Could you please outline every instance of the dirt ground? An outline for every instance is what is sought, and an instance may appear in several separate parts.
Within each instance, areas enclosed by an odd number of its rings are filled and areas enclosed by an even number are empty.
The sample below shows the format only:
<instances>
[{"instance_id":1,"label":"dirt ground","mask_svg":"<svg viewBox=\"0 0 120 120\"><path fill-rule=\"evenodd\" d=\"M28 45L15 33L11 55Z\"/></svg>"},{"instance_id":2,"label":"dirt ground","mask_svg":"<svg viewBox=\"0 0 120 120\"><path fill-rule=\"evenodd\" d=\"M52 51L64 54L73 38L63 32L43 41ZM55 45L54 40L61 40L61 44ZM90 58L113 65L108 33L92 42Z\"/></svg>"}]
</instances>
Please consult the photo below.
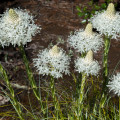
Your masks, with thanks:
<instances>
[{"instance_id":1,"label":"dirt ground","mask_svg":"<svg viewBox=\"0 0 120 120\"><path fill-rule=\"evenodd\" d=\"M81 3L84 7L88 5L89 0L10 0L1 0L0 3L0 14L2 14L6 9L7 8L16 8L20 7L22 9L26 9L32 13L35 17L36 21L36 24L40 25L42 29L41 32L34 37L31 43L28 43L25 49L27 56L30 61L30 65L33 71L36 81L37 82L39 81L39 77L38 73L35 72L35 68L33 66L32 59L36 57L39 51L40 50L45 48L49 46L50 43L54 44L53 45L58 43L59 38L61 38L65 41L64 44L60 43L59 46L63 48L67 51L69 50L69 47L67 43L67 38L71 31L74 31L80 28L83 28L87 25L85 25L80 22L84 19L80 18L77 14L76 6L79 6ZM0 60L2 65L3 65L7 72L9 76L11 82L20 84L21 85L29 85L28 80L22 58L19 52L17 47L15 48L14 48L10 46L0 50ZM119 61L120 57L119 50L120 52L120 42L116 41L117 40L112 40L109 56L109 63L110 73L112 73L115 67ZM73 80L69 77L66 76L64 80L58 80L60 81L56 83L56 87L59 83L59 87L61 85L68 88L73 89L74 89L74 85L72 85ZM19 93L20 101L25 104L29 101L26 100L29 98L25 98L24 95L25 95L27 91L25 91L20 94ZM102 64L102 57L103 49L93 56ZM0 83L2 87L3 86L3 81L2 78ZM105 1L103 0L99 0L99 4L100 4ZM16 93L21 91L16 89ZM120 70L118 66L117 71L119 71ZM42 79L47 79L44 77L42 77ZM42 80L43 84L45 84ZM73 71L72 68L71 71Z\"/></svg>"}]
</instances>

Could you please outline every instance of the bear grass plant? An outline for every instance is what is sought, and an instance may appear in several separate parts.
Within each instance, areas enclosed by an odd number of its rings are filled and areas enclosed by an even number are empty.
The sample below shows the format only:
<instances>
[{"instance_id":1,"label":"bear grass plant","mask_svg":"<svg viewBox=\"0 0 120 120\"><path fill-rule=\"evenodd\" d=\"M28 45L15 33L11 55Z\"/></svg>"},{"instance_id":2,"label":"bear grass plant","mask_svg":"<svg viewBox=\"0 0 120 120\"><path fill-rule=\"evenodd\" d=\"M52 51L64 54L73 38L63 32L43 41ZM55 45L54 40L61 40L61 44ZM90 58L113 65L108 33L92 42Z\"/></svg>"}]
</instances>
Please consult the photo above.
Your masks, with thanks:
<instances>
[{"instance_id":1,"label":"bear grass plant","mask_svg":"<svg viewBox=\"0 0 120 120\"><path fill-rule=\"evenodd\" d=\"M35 24L33 20L33 16L28 14L29 13L25 10L17 9L8 9L10 10L6 10L6 11L2 16L1 14L0 25L1 23L0 30L0 42L2 46L2 47L9 46L11 43L14 47L17 46L18 46L21 53L22 54L26 69L28 76L28 78L30 82L30 84L36 97L39 101L41 106L42 111L43 109L41 101L41 97L37 89L37 87L31 70L29 66L29 60L28 62L24 49L24 47L22 47L32 40L32 36L35 36L36 32L37 34L39 29L40 31L40 27L36 25ZM8 78L2 66L1 67L1 71L3 75L4 73L5 78L4 80L6 81L8 89L9 89L12 96L12 100L15 101L15 98L14 91L11 86L9 82ZM24 119L21 116L22 111L20 111L20 108L16 107L15 108L20 118L20 119ZM14 107L16 105L14 104L20 105L14 102L13 101L14 105L13 103Z\"/></svg>"},{"instance_id":2,"label":"bear grass plant","mask_svg":"<svg viewBox=\"0 0 120 120\"><path fill-rule=\"evenodd\" d=\"M93 25L93 27L97 29L100 33L101 34L104 36L104 55L103 60L104 58L103 62L104 74L103 72L104 83L103 90L105 87L108 83L108 72L109 74L108 67L108 56L111 40L111 39L115 39L117 40L120 36L120 26L119 28L120 22L120 16L119 12L117 12L116 13L115 8L113 3L110 3L107 8L107 10L102 12L103 13L96 13L96 15L91 18L91 21Z\"/></svg>"},{"instance_id":3,"label":"bear grass plant","mask_svg":"<svg viewBox=\"0 0 120 120\"><path fill-rule=\"evenodd\" d=\"M88 23L85 30L79 30L74 33L68 36L68 44L75 49L81 55L72 61L69 55L61 48L57 45L53 45L53 47L44 49L39 52L38 57L33 59L33 63L36 70L40 76L48 76L47 81L49 87L44 88L45 92L44 94L45 98L41 97L41 85L38 86L29 65L29 62L25 53L24 46L29 42L31 42L33 36L40 31L41 27L34 23L33 16L25 10L17 9L9 9L1 16L0 21L0 43L3 48L6 46L13 45L13 47L18 46L24 61L25 66L31 88L37 100L38 100L39 106L31 103L29 96L29 100L30 108L27 109L27 107L21 104L17 98L9 80L7 73L2 65L0 63L0 72L4 80L9 91L9 93L4 90L3 91L9 99L17 114L18 118L14 113L3 112L5 113L0 112L0 116L4 117L9 116L13 120L21 119L22 120L84 120L110 120L114 119L116 120L120 120L120 97L119 100L119 106L113 102L113 98L102 88L108 88L112 91L119 96L119 92L120 90L119 86L120 78L120 74L114 75L113 78L109 78L108 62L108 56L110 44L110 40L113 38L115 39L119 36L120 30L120 26L119 13L115 11L114 4L110 3L108 6L106 11L101 12L97 12L96 15L91 18L91 23ZM73 77L73 82L72 86L76 89L69 89L63 86L57 87L55 83L61 79L67 81L69 84L69 79L64 79L64 73L66 76L68 75ZM94 59L93 55L99 51L104 46L103 67L100 66L97 60ZM74 62L74 67L76 72L70 72L70 62L73 62ZM103 78L99 78L100 72L99 74L100 69L103 69ZM93 32L91 28L96 28L100 34ZM45 78L39 80L39 82L44 81ZM103 84L100 79L104 79ZM8 33L6 36L6 32Z\"/></svg>"}]
</instances>

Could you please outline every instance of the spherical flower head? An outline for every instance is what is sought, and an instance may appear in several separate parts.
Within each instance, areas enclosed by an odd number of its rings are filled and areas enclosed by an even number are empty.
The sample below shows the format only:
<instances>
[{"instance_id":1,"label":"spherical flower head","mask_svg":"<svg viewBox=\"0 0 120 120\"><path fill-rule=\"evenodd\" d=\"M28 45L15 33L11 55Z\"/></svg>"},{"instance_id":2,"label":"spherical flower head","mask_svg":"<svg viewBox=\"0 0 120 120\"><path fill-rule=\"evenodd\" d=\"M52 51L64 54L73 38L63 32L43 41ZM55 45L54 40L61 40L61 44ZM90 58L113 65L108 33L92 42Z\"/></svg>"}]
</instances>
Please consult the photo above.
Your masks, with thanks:
<instances>
[{"instance_id":1,"label":"spherical flower head","mask_svg":"<svg viewBox=\"0 0 120 120\"><path fill-rule=\"evenodd\" d=\"M109 81L107 87L109 87L110 91L112 91L119 96L120 96L120 73L117 73L117 75L114 75L111 79L111 81Z\"/></svg>"},{"instance_id":2,"label":"spherical flower head","mask_svg":"<svg viewBox=\"0 0 120 120\"><path fill-rule=\"evenodd\" d=\"M22 45L26 45L28 43L26 42L31 42L32 40L32 36L36 36L34 35L39 32L41 28L37 25L34 23L33 16L29 14L26 10L16 9L11 9L9 10L7 9L4 14L0 15L2 16L0 19L0 43L3 47L5 46L9 46L11 44L14 46L18 45L19 47L22 43Z\"/></svg>"},{"instance_id":3,"label":"spherical flower head","mask_svg":"<svg viewBox=\"0 0 120 120\"><path fill-rule=\"evenodd\" d=\"M83 72L87 74L87 76L91 74L91 75L95 75L95 77L98 73L100 69L100 66L97 61L93 60L93 52L90 50L87 54L85 58L77 58L75 61L75 65L76 71L80 72L79 73Z\"/></svg>"},{"instance_id":4,"label":"spherical flower head","mask_svg":"<svg viewBox=\"0 0 120 120\"><path fill-rule=\"evenodd\" d=\"M37 58L33 60L34 66L38 69L36 70L40 73L38 74L46 75L50 75L54 77L55 78L59 78L63 76L63 73L68 74L69 74L69 70L70 58L68 55L66 55L63 49L59 48L56 45L51 48L53 49L48 50L50 49L47 49L40 51L39 55L38 53L38 58Z\"/></svg>"},{"instance_id":5,"label":"spherical flower head","mask_svg":"<svg viewBox=\"0 0 120 120\"><path fill-rule=\"evenodd\" d=\"M69 43L73 48L78 50L78 52L83 53L85 53L89 51L90 50L95 51L93 52L97 52L103 45L103 41L102 37L98 34L93 32L92 29L92 24L90 23L86 26L85 30L81 29L77 31L75 31L75 32L72 36L72 34L68 37L68 41Z\"/></svg>"},{"instance_id":6,"label":"spherical flower head","mask_svg":"<svg viewBox=\"0 0 120 120\"><path fill-rule=\"evenodd\" d=\"M91 21L93 25L93 27L97 29L98 32L99 30L100 34L103 34L109 37L116 39L119 37L120 37L120 13L115 11L115 8L113 3L110 3L107 8L107 10L100 13L101 12L96 12L96 13L91 19Z\"/></svg>"}]
</instances>

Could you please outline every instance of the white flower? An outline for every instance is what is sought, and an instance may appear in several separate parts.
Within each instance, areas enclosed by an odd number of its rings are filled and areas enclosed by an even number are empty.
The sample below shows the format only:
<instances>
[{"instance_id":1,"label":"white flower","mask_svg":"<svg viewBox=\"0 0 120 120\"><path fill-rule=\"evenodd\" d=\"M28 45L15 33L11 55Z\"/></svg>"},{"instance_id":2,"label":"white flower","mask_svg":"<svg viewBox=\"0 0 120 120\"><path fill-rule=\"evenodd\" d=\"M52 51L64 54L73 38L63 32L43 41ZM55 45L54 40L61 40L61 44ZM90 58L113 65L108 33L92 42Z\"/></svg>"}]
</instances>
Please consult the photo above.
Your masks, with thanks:
<instances>
[{"instance_id":1,"label":"white flower","mask_svg":"<svg viewBox=\"0 0 120 120\"><path fill-rule=\"evenodd\" d=\"M109 81L107 87L109 87L110 91L112 91L119 96L120 96L120 73L117 73L117 75L114 75L111 79L111 81Z\"/></svg>"},{"instance_id":2,"label":"white flower","mask_svg":"<svg viewBox=\"0 0 120 120\"><path fill-rule=\"evenodd\" d=\"M6 10L6 11L2 16L1 14L0 23L0 43L3 47L5 46L9 46L11 44L15 46L17 45L20 46L21 44L24 45L28 43L26 42L31 42L32 40L32 36L35 36L36 32L37 34L41 28L37 25L35 25L33 18L33 16L29 14L26 10L16 9L9 9L11 10Z\"/></svg>"},{"instance_id":3,"label":"white flower","mask_svg":"<svg viewBox=\"0 0 120 120\"><path fill-rule=\"evenodd\" d=\"M37 68L37 72L38 70L39 74L46 75L50 75L56 78L62 77L64 75L62 75L63 73L68 74L69 74L69 68L70 60L69 56L64 53L63 49L58 48L56 45L54 46L53 47L53 48L49 50L50 49L47 49L40 51L39 55L38 53L38 58L37 58L33 60L35 68L36 66Z\"/></svg>"},{"instance_id":4,"label":"white flower","mask_svg":"<svg viewBox=\"0 0 120 120\"><path fill-rule=\"evenodd\" d=\"M116 39L119 37L120 37L120 12L115 12L114 4L112 3L111 2L108 6L107 10L102 12L103 13L97 12L96 11L96 15L94 15L91 19L91 21L93 25L93 27L97 29L100 33L110 37Z\"/></svg>"},{"instance_id":5,"label":"white flower","mask_svg":"<svg viewBox=\"0 0 120 120\"><path fill-rule=\"evenodd\" d=\"M86 27L86 28L85 30L81 29L77 31L76 30L73 36L72 34L68 37L68 41L69 43L73 48L78 50L78 52L83 53L85 53L89 51L90 50L95 51L93 52L97 52L103 45L103 41L102 37L98 34L93 32L92 29L92 24L89 23Z\"/></svg>"},{"instance_id":6,"label":"white flower","mask_svg":"<svg viewBox=\"0 0 120 120\"><path fill-rule=\"evenodd\" d=\"M77 60L75 60L75 65L76 71L80 72L79 73L83 72L87 74L88 77L89 74L94 75L96 76L98 73L100 69L100 67L97 61L93 60L93 52L90 50L87 54L85 58L77 58Z\"/></svg>"}]
</instances>

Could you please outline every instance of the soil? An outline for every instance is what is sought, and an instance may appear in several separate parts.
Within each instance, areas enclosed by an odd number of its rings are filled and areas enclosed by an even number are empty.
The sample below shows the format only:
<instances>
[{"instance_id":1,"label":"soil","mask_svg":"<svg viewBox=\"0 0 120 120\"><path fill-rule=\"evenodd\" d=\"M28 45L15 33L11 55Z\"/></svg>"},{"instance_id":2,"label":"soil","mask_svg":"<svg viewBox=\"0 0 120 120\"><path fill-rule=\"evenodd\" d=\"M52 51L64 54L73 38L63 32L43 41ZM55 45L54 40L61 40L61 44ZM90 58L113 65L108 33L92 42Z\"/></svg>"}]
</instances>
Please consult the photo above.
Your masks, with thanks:
<instances>
[{"instance_id":1,"label":"soil","mask_svg":"<svg viewBox=\"0 0 120 120\"><path fill-rule=\"evenodd\" d=\"M25 50L28 58L30 62L30 66L33 71L35 78L37 84L39 80L39 76L37 72L35 72L35 68L33 66L33 61L32 63L33 58L36 58L39 51L40 50L46 48L52 44L54 45L58 43L59 39L60 38L64 40L64 43L61 43L58 45L68 52L69 48L70 48L67 43L67 38L71 31L74 31L81 28L85 28L86 25L80 22L84 19L80 17L77 14L76 6L82 5L83 6L88 6L88 4L89 0L1 0L0 3L0 14L1 14L8 8L16 8L20 7L22 9L26 9L31 12L34 17L35 15L36 24L40 25L42 29L41 30L40 34L38 34L34 37L33 38L32 42L27 44L27 46L25 46ZM11 45L10 47L1 48L0 53L0 59L1 63L4 67L8 74L11 82L14 83L21 85L29 86L29 83L25 69L25 67L23 63L22 58L17 47L15 48L14 49ZM120 42L115 40L112 40L109 55L109 67L110 73L111 75L113 71L120 59L120 53L119 55L120 47ZM56 82L56 87L63 86L63 90L64 89L66 88L69 92L74 90L75 89L75 85L73 85L74 81L71 77L65 76L65 80L59 79L60 80ZM27 90L22 90L15 88L16 93L19 93L19 99L22 104L27 106L28 104L28 97L25 95L29 93L28 92ZM102 65L102 57L103 49L101 49L98 53L94 54L95 59L99 61L100 65ZM49 84L45 82L48 79L45 77L41 77L41 85L47 87ZM0 109L0 111L5 111L10 109L12 107L8 106L3 108L5 109ZM31 102L35 103L35 99L32 94L30 94ZM0 81L1 86L5 89L4 83L2 79L1 78L1 83ZM115 72L120 71L119 66L118 66ZM100 4L105 1L104 0L100 0L99 3ZM73 65L70 71L74 72L73 69ZM61 87L58 91L62 91Z\"/></svg>"}]
</instances>

